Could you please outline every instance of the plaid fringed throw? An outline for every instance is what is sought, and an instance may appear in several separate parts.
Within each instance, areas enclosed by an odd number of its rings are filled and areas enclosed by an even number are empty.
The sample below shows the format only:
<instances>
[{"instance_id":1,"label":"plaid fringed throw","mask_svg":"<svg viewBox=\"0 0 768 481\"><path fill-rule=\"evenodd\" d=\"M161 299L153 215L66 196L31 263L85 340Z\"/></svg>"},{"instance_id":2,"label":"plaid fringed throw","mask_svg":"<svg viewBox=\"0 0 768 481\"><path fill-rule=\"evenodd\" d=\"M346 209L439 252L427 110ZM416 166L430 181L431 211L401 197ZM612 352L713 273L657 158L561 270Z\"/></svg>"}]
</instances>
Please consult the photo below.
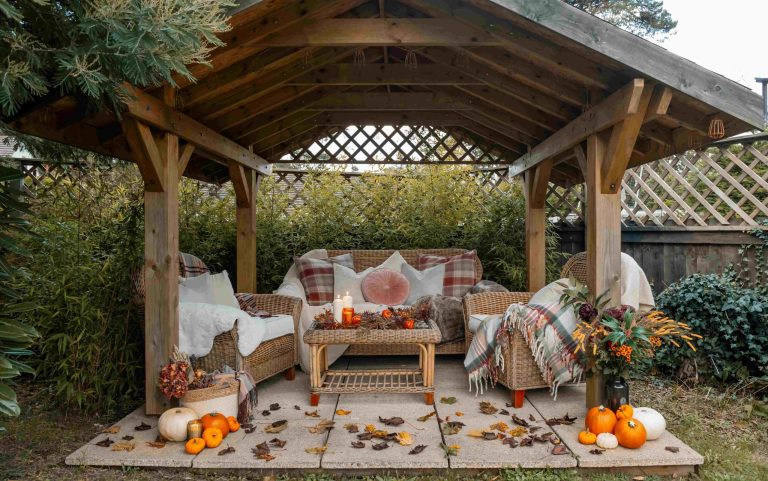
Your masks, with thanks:
<instances>
[{"instance_id":1,"label":"plaid fringed throw","mask_svg":"<svg viewBox=\"0 0 768 481\"><path fill-rule=\"evenodd\" d=\"M509 334L518 328L529 346L544 379L550 387L552 395L556 398L557 390L562 383L578 382L582 379L583 369L578 356L574 351L576 346L572 333L575 328L575 315L572 308L564 308L558 303L537 305L511 304L503 316L490 316L483 321L475 333L464 363L469 376L470 390L475 388L480 395L489 386L494 386L505 369L502 348L509 342Z\"/></svg>"}]
</instances>

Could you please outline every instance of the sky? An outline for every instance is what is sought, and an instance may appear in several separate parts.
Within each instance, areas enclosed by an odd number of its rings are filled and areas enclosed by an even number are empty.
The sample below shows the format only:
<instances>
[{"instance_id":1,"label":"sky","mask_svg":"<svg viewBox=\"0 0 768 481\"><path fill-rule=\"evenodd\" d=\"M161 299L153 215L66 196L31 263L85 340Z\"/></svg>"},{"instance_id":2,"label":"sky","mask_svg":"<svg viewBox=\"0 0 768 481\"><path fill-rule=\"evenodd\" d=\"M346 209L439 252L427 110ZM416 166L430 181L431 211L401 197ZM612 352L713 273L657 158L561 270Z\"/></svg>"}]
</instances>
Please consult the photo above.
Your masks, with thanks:
<instances>
[{"instance_id":1,"label":"sky","mask_svg":"<svg viewBox=\"0 0 768 481\"><path fill-rule=\"evenodd\" d=\"M664 6L678 22L677 32L659 44L663 47L700 65L741 83L757 92L761 92L760 84L754 81L754 77L768 77L768 39L765 34L768 23L768 0L664 0Z\"/></svg>"}]
</instances>

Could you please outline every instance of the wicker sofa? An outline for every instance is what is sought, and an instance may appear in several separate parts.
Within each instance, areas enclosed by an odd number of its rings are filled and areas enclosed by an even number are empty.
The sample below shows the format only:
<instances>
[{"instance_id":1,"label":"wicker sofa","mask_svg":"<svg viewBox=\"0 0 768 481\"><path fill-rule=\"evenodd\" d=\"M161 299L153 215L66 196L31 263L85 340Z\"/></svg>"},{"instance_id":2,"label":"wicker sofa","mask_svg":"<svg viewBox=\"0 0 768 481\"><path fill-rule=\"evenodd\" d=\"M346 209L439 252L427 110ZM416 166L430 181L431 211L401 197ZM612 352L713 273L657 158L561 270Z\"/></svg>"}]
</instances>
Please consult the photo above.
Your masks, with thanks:
<instances>
[{"instance_id":1,"label":"wicker sofa","mask_svg":"<svg viewBox=\"0 0 768 481\"><path fill-rule=\"evenodd\" d=\"M235 295L242 310L252 315L259 311L265 311L274 315L289 315L293 317L294 332L261 343L257 349L246 357L242 357L237 348L237 327L215 337L212 349L208 355L195 360L195 367L209 372L220 369L225 365L249 372L257 383L282 372L287 380L295 379L295 367L298 363L297 337L299 317L301 312L302 300L293 297L271 294L236 293ZM181 254L179 258L180 268L179 272L181 277L193 277L210 271L200 259L188 254ZM143 317L144 291L143 276L138 272L133 275L135 298ZM144 333L144 323L140 325Z\"/></svg>"},{"instance_id":2,"label":"wicker sofa","mask_svg":"<svg viewBox=\"0 0 768 481\"><path fill-rule=\"evenodd\" d=\"M538 388L549 387L543 378L529 347L522 334L517 330L511 334L507 347L502 350L505 369L498 381L511 390L512 402L516 408L522 407L526 390ZM485 293L467 295L464 299L466 343L467 351L473 336L469 323L471 316L476 314L485 315L503 314L512 303L527 303L534 293L530 292L489 292ZM586 253L582 252L574 255L565 264L561 272L561 278L573 277L586 284Z\"/></svg>"}]
</instances>

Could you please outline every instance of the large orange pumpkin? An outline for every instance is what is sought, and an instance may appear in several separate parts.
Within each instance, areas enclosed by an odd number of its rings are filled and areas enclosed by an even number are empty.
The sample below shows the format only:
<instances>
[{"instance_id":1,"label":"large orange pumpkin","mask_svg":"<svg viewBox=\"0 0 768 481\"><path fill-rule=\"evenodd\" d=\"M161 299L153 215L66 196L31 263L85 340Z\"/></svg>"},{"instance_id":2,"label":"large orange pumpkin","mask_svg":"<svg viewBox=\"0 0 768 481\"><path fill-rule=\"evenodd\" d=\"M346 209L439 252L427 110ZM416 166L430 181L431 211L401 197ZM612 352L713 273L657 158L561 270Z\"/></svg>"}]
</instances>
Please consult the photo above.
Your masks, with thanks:
<instances>
[{"instance_id":1,"label":"large orange pumpkin","mask_svg":"<svg viewBox=\"0 0 768 481\"><path fill-rule=\"evenodd\" d=\"M615 430L615 436L617 437L619 444L623 447L631 449L636 449L640 447L646 442L647 434L644 426L638 421L634 419L621 419L616 423Z\"/></svg>"},{"instance_id":2,"label":"large orange pumpkin","mask_svg":"<svg viewBox=\"0 0 768 481\"><path fill-rule=\"evenodd\" d=\"M586 418L586 426L588 430L596 435L603 433L612 433L617 421L616 416L612 410L601 405L590 409Z\"/></svg>"},{"instance_id":3,"label":"large orange pumpkin","mask_svg":"<svg viewBox=\"0 0 768 481\"><path fill-rule=\"evenodd\" d=\"M632 419L633 417L634 411L632 406L628 404L624 404L619 407L616 411L616 415L617 419Z\"/></svg>"},{"instance_id":4,"label":"large orange pumpkin","mask_svg":"<svg viewBox=\"0 0 768 481\"><path fill-rule=\"evenodd\" d=\"M218 428L222 432L222 437L226 437L230 431L229 424L226 418L223 414L217 413L208 413L201 418L202 425L204 431L209 428Z\"/></svg>"}]
</instances>

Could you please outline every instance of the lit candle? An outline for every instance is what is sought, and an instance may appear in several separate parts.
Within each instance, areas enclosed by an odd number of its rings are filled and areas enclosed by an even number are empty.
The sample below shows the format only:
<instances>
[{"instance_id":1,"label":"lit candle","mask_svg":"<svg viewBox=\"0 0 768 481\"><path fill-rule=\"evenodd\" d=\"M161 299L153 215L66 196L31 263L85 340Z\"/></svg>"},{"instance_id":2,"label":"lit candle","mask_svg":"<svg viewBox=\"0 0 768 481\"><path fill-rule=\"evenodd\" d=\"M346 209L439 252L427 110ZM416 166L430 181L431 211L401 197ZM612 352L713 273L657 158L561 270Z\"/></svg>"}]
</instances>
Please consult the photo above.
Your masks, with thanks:
<instances>
[{"instance_id":1,"label":"lit candle","mask_svg":"<svg viewBox=\"0 0 768 481\"><path fill-rule=\"evenodd\" d=\"M353 306L353 300L352 296L350 296L348 291L347 290L345 297L344 295L342 299L344 308L352 308Z\"/></svg>"},{"instance_id":2,"label":"lit candle","mask_svg":"<svg viewBox=\"0 0 768 481\"><path fill-rule=\"evenodd\" d=\"M343 301L340 295L333 301L333 314L334 322L338 324L342 323L342 317Z\"/></svg>"},{"instance_id":3,"label":"lit candle","mask_svg":"<svg viewBox=\"0 0 768 481\"><path fill-rule=\"evenodd\" d=\"M353 325L354 309L351 307L344 307L342 311L342 324L345 326L349 326Z\"/></svg>"}]
</instances>

